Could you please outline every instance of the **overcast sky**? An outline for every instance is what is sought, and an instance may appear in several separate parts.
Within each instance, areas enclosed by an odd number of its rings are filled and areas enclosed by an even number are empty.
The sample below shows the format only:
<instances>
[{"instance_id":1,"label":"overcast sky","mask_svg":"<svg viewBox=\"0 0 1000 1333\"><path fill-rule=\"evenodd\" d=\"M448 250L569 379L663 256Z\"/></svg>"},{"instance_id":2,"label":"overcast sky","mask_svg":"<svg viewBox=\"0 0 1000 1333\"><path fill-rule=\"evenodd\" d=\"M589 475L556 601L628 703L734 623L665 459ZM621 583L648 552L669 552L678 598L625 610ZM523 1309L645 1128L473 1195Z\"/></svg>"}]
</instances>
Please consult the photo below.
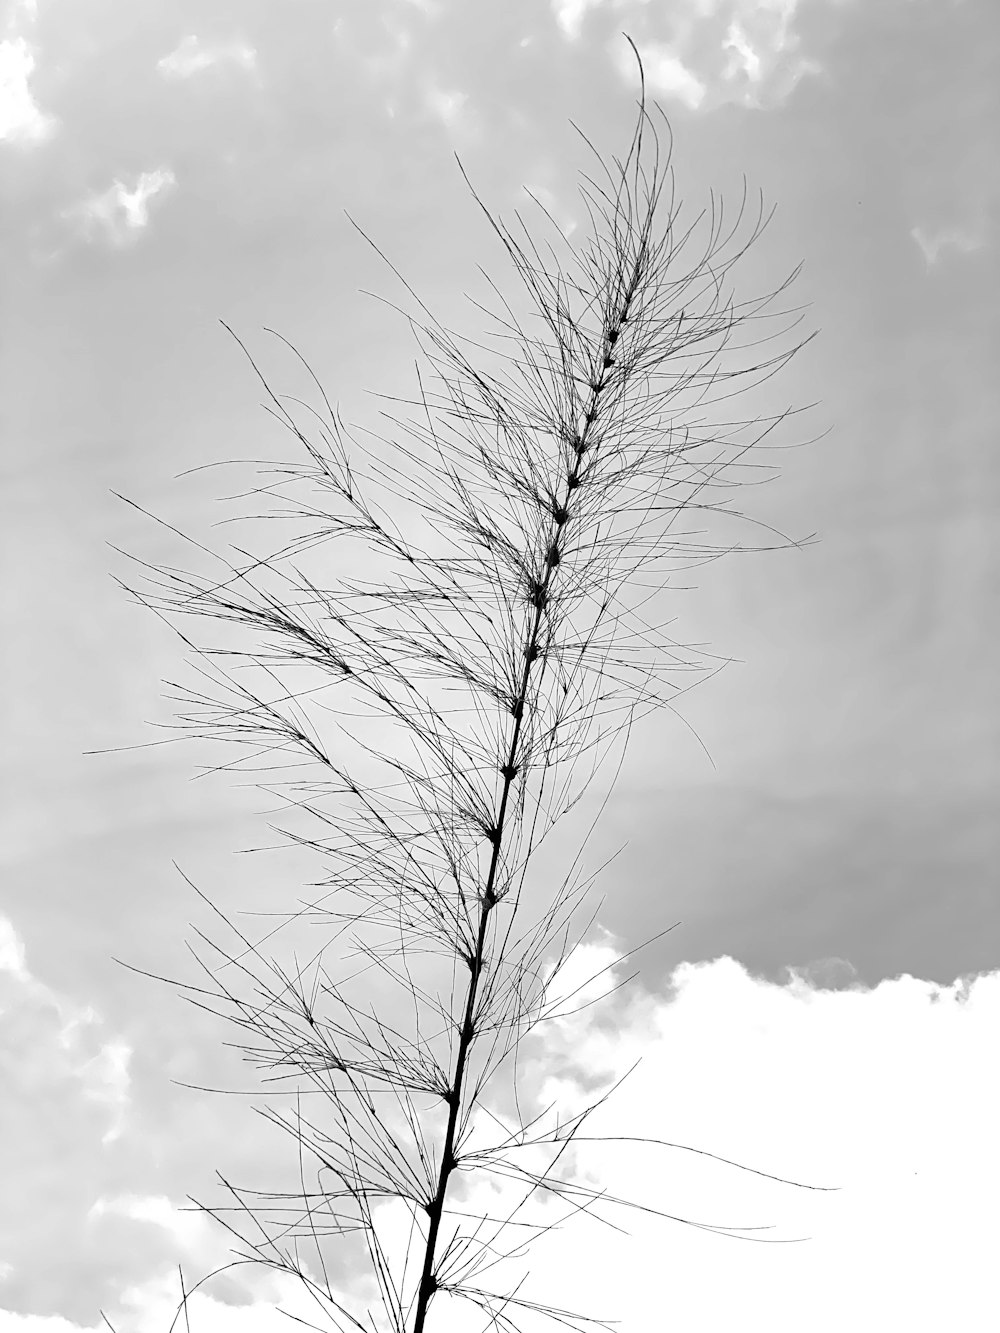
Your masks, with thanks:
<instances>
[{"instance_id":1,"label":"overcast sky","mask_svg":"<svg viewBox=\"0 0 1000 1333\"><path fill-rule=\"evenodd\" d=\"M476 265L502 271L502 255L458 174L455 151L491 206L508 216L532 187L566 228L583 223L574 182L586 159L571 119L607 154L627 147L637 89L623 28L643 52L648 84L673 123L678 189L696 213L714 188L732 197L744 172L778 213L734 283L751 295L806 261L794 295L820 334L772 387L776 406L816 404L788 438L781 477L743 502L746 511L812 546L718 561L677 601L678 634L735 661L638 734L589 858L593 868L616 850L580 975L677 921L601 1021L568 1019L528 1053L531 1092L568 1105L645 1057L600 1122L607 1133L652 1135L835 1192L784 1187L679 1150L580 1149L586 1178L679 1217L752 1228L789 1243L755 1244L636 1214L631 1239L577 1218L510 1273L538 1298L648 1330L982 1328L996 1320L1000 979L1000 736L997 237L1000 14L993 0L212 0L12 0L0 31L2 231L3 888L0 909L0 1333L62 1333L97 1327L101 1308L122 1333L166 1333L180 1261L192 1281L225 1259L225 1241L181 1209L188 1194L219 1203L216 1170L244 1185L295 1181L291 1147L247 1103L178 1085L248 1086L219 1025L114 961L194 979L185 943L209 917L173 862L228 912L290 903L310 871L299 858L232 855L266 838L262 797L218 778L190 781L197 755L181 744L93 757L84 751L140 745L169 714L159 683L183 670L178 641L112 583L124 566L108 544L154 559L173 551L113 490L202 535L224 474L176 475L216 459L271 456L286 447L222 318L253 347L280 388L302 388L292 359L260 331L268 325L295 342L351 420L373 422L371 391L412 392L414 346L402 322L360 289L398 300L401 290L345 217L345 209L380 243L435 313L473 333ZM242 1268L193 1303L194 1333L283 1328L275 1306L307 1312L293 1288ZM350 1249L336 1278L350 1298L365 1296Z\"/></svg>"}]
</instances>

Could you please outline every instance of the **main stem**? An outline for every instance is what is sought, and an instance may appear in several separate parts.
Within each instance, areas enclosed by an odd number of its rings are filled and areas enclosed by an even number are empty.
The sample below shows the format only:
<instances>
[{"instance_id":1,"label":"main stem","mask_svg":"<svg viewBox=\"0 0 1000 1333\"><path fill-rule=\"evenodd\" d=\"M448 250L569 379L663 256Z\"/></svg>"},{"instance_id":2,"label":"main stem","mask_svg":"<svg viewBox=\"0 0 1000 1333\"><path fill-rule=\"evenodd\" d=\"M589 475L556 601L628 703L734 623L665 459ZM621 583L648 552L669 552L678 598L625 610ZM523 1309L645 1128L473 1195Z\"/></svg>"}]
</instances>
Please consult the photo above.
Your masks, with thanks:
<instances>
[{"instance_id":1,"label":"main stem","mask_svg":"<svg viewBox=\"0 0 1000 1333\"><path fill-rule=\"evenodd\" d=\"M449 1099L449 1112L435 1197L428 1207L429 1227L418 1293L413 1333L422 1333L430 1300L438 1285L433 1269L448 1182L455 1165L454 1148L466 1066L474 1035L474 1010L483 967L485 939L489 916L496 903L494 892L502 842L522 725L523 715L533 657L532 649L536 647L542 615L542 603L536 610L527 643L524 668L515 707L515 724L509 748L489 870L482 898L476 945L470 968L471 973ZM549 579L548 573L543 586L546 593Z\"/></svg>"},{"instance_id":2,"label":"main stem","mask_svg":"<svg viewBox=\"0 0 1000 1333\"><path fill-rule=\"evenodd\" d=\"M524 645L525 663L517 696L512 709L515 723L504 769L504 782L493 840L493 850L482 899L476 946L470 965L470 979L458 1045L454 1074L448 1098L449 1110L436 1193L427 1209L430 1221L418 1291L413 1333L423 1333L429 1303L439 1284L433 1269L448 1183L456 1163L454 1149L466 1067L475 1032L474 1013L484 962L484 947L489 916L496 904L495 889L511 790L516 773L518 753L532 665L538 656L539 635L556 561L547 558L545 572L534 589L535 615ZM638 280L639 268L637 264L625 295L623 309L606 334L602 368L591 385L590 401L584 415L584 424L574 442L576 457L568 476L565 500L553 517L555 532L546 549L551 550L561 537L580 478L580 471L589 443L589 435L596 416L598 398L605 385L610 359Z\"/></svg>"}]
</instances>

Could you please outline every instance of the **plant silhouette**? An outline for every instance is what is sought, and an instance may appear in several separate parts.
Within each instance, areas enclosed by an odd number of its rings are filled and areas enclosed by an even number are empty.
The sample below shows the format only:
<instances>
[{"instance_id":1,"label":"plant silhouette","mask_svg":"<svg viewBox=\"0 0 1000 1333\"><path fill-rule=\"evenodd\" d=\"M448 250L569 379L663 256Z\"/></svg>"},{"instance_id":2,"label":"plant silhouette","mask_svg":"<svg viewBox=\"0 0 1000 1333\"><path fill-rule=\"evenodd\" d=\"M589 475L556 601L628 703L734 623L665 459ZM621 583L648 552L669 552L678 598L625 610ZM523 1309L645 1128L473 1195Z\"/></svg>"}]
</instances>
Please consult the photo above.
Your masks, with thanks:
<instances>
[{"instance_id":1,"label":"plant silhouette","mask_svg":"<svg viewBox=\"0 0 1000 1333\"><path fill-rule=\"evenodd\" d=\"M571 241L535 199L534 223L505 224L469 189L503 248L515 293L492 281L487 334L475 341L444 328L383 254L407 291L406 317L422 352L413 398L389 400L380 432L348 427L299 353L318 397L313 404L274 392L245 345L272 414L295 438L296 459L263 467L252 492L289 535L264 557L234 547L217 555L210 575L137 561L141 576L122 585L181 632L200 679L174 693L182 733L239 747L229 767L272 774L259 784L282 802L281 834L324 866L313 893L279 919L314 928L323 940L307 962L280 963L256 940L222 916L237 942L228 949L207 939L206 984L170 983L241 1029L238 1049L295 1108L264 1112L296 1141L301 1176L292 1194L267 1194L228 1185L234 1207L203 1207L237 1238L239 1259L299 1275L332 1327L424 1333L442 1304L469 1303L462 1327L512 1328L543 1315L577 1329L606 1323L488 1283L550 1226L553 1200L565 1215L630 1205L574 1178L568 1149L587 1140L587 1119L613 1088L572 1114L521 1105L517 1050L548 1021L577 1007L586 985L566 983L567 965L593 918L571 943L569 930L591 882L576 854L554 891L536 871L538 849L649 712L669 706L713 665L706 654L673 641L659 616L673 576L737 547L710 543L701 529L713 514L729 520L733 492L758 464L753 454L790 413L731 421L729 403L778 372L805 342L791 335L800 312L777 308L794 275L762 297L736 302L729 273L762 232L769 215L745 193L732 220L717 200L687 225L670 165L670 126L643 86L626 155L607 160L581 135L592 162L579 187L590 231ZM364 1236L381 1315L355 1309L327 1275L328 1245L351 1233ZM466 1181L479 1174L523 1195L504 1215L468 1217L456 1203ZM379 1206L392 1201L408 1210L412 1240L403 1266L380 1237ZM338 940L360 961L352 977L327 961ZM357 983L381 987L379 1007L355 997ZM501 1075L510 1081L506 1112L492 1096ZM188 623L215 627L216 641L194 638ZM548 1210L537 1224L521 1220L534 1205ZM790 544L774 533L754 550Z\"/></svg>"}]
</instances>

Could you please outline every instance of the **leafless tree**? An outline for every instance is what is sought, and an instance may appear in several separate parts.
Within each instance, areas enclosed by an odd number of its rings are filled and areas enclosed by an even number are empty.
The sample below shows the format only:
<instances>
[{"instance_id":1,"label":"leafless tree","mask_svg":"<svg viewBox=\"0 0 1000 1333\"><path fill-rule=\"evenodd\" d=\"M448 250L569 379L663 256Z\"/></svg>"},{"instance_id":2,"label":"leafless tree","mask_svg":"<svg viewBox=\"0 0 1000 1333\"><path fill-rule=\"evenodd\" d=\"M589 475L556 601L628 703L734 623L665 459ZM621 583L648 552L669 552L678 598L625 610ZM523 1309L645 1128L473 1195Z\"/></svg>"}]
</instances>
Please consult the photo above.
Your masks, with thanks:
<instances>
[{"instance_id":1,"label":"leafless tree","mask_svg":"<svg viewBox=\"0 0 1000 1333\"><path fill-rule=\"evenodd\" d=\"M538 881L536 851L645 714L666 706L705 671L706 655L671 640L659 615L673 575L737 547L705 538L709 515L731 516L731 496L769 438L790 412L731 421L728 404L779 371L805 342L789 336L801 315L778 306L794 275L762 297L735 301L729 272L761 234L770 215L745 192L732 220L716 198L688 226L674 186L669 123L643 90L627 155L606 161L581 134L595 165L580 177L589 235L571 243L537 199L537 226L499 221L469 184L517 279L509 296L493 280L488 332L478 343L442 326L383 254L409 295L404 309L422 353L414 397L388 400L383 431L348 428L301 356L317 395L314 404L273 392L251 356L271 413L295 437L296 461L262 466L252 493L289 526L287 542L264 557L230 546L207 575L144 562L127 590L178 628L187 619L218 631L212 643L186 637L201 682L176 687L176 725L186 734L241 746L232 765L273 774L261 787L281 799L281 833L324 863L324 876L281 922L308 922L322 939L307 964L265 958L263 944L222 917L238 942L229 950L211 941L205 986L172 983L243 1030L238 1050L292 1098L292 1110L264 1109L299 1145L298 1190L274 1195L228 1185L235 1207L204 1207L238 1238L240 1259L299 1275L334 1327L369 1328L327 1278L328 1242L354 1231L364 1235L387 1329L423 1333L440 1301L465 1299L495 1328L544 1314L575 1329L602 1322L483 1284L484 1275L525 1248L506 1239L555 1225L520 1221L522 1207L546 1197L564 1201L567 1213L630 1206L573 1179L567 1157L603 1096L566 1120L553 1108L522 1114L515 1056L529 1034L579 1003L580 986L560 982L590 923L570 942L570 924L590 884L575 856L554 893ZM507 1216L467 1218L455 1199L473 1172L521 1186L523 1197ZM410 1210L413 1237L405 1273L380 1240L375 1209L391 1199ZM398 987L407 1000L393 1020L353 996L358 979ZM332 971L327 955L341 937L364 964L352 978ZM514 1115L486 1106L499 1074L512 1080ZM753 550L789 544L779 533Z\"/></svg>"}]
</instances>

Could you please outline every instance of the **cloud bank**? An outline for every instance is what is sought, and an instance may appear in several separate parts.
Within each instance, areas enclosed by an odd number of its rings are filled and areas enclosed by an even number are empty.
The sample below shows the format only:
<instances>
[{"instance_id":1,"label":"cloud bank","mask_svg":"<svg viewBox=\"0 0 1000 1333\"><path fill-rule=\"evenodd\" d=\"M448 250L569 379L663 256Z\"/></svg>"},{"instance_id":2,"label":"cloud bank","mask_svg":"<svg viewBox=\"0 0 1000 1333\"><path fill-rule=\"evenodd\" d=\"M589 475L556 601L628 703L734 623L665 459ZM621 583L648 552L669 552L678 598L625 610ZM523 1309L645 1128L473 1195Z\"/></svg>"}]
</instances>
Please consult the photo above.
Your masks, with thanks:
<instances>
[{"instance_id":1,"label":"cloud bank","mask_svg":"<svg viewBox=\"0 0 1000 1333\"><path fill-rule=\"evenodd\" d=\"M940 986L905 975L864 989L842 959L791 972L785 985L762 981L726 957L678 967L658 993L633 984L597 1006L553 1021L521 1049L522 1111L569 1116L624 1079L588 1123L587 1135L616 1141L582 1142L573 1149L572 1176L650 1211L604 1205L590 1218L545 1195L523 1218L557 1225L530 1252L487 1273L480 1284L510 1291L527 1272L520 1296L619 1321L622 1333L641 1333L669 1318L687 1330L791 1328L804 1319L820 1333L854 1327L972 1327L991 1302L992 1202L1000 1189L1000 1158L995 1139L1000 1093L993 1052L1000 1013L1000 972ZM25 1111L14 1132L24 1149L13 1169L24 1194L52 1209L67 1206L23 1164L42 1152L39 1106L58 1082L66 1132L58 1156L64 1170L92 1150L80 1134L80 1111L103 1100L105 1132L122 1061L109 1056L113 1041L81 1047L85 1010L70 1015L32 982L12 932L5 935L5 1024L6 1076ZM177 1304L177 1260L191 1284L224 1258L226 1246L203 1221L177 1211L184 1202L180 1185L177 1199L74 1195L82 1225L157 1232L156 1248L108 1247L100 1260L117 1269L120 1297L106 1312L120 1333L163 1333ZM264 1329L278 1306L310 1319L318 1313L293 1282L238 1268L214 1294L210 1284L192 1299L193 1330ZM508 1180L469 1176L462 1211L502 1217L524 1191ZM613 939L581 947L562 985L567 995L618 957ZM376 1210L377 1229L401 1276L410 1218L395 1204ZM441 1298L434 1329L455 1333L480 1316L462 1301ZM0 1317L0 1333L41 1333L42 1325L25 1311ZM573 998L573 1006L625 979L615 966ZM497 1135L496 1120L484 1115L473 1123L471 1141ZM14 1285L30 1255L18 1246L4 1285ZM373 1293L363 1286L342 1294L348 1304ZM510 1108L495 1104L494 1115L510 1120ZM621 1136L643 1136L659 1144L632 1143Z\"/></svg>"}]
</instances>

